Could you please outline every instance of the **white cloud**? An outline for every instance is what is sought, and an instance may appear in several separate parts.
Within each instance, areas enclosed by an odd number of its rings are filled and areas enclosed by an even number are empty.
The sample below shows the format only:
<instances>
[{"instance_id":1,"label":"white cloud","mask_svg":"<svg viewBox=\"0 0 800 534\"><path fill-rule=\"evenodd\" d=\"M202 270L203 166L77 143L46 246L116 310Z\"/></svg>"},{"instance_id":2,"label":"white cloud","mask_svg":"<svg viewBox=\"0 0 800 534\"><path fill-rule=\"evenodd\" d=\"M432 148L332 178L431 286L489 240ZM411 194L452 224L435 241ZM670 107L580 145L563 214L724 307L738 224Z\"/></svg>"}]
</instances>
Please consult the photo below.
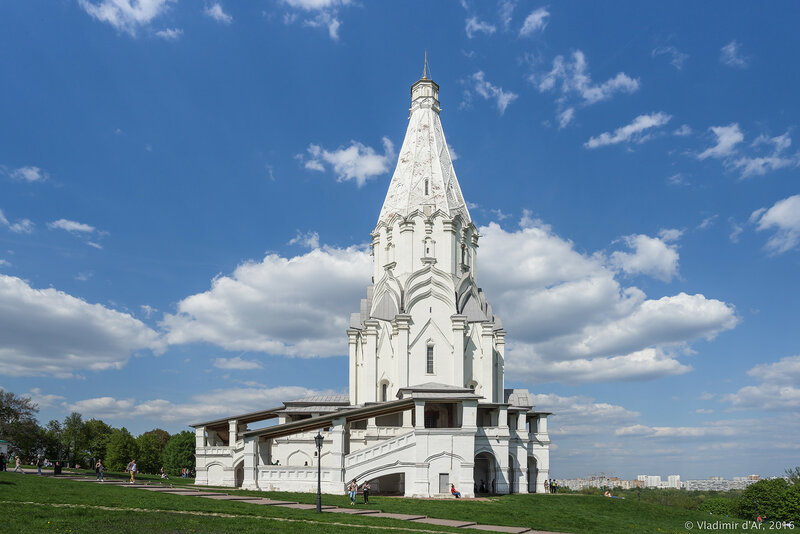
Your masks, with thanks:
<instances>
[{"instance_id":1,"label":"white cloud","mask_svg":"<svg viewBox=\"0 0 800 534\"><path fill-rule=\"evenodd\" d=\"M222 5L218 2L217 2L210 6L207 6L204 10L204 14L209 17L221 23L225 24L229 24L233 21L233 17L228 14L224 12Z\"/></svg>"},{"instance_id":2,"label":"white cloud","mask_svg":"<svg viewBox=\"0 0 800 534\"><path fill-rule=\"evenodd\" d=\"M511 0L501 0L498 4L498 13L499 17L503 24L504 29L507 30L509 29L512 18L513 12L516 6L515 2Z\"/></svg>"},{"instance_id":3,"label":"white cloud","mask_svg":"<svg viewBox=\"0 0 800 534\"><path fill-rule=\"evenodd\" d=\"M744 136L740 130L737 122L726 126L715 126L709 128L716 137L716 144L697 155L698 159L703 160L710 157L717 158L722 158L731 155L735 150L737 145L744 140Z\"/></svg>"},{"instance_id":4,"label":"white cloud","mask_svg":"<svg viewBox=\"0 0 800 534\"><path fill-rule=\"evenodd\" d=\"M783 153L791 146L792 141L788 131L782 135L774 137L769 137L765 135L761 135L752 143L751 147L768 146L773 146L771 153L761 156L741 157L731 162L731 166L741 171L740 178L747 178L758 175L760 176L764 175L768 172L783 168L800 166L800 154L796 154L788 156Z\"/></svg>"},{"instance_id":5,"label":"white cloud","mask_svg":"<svg viewBox=\"0 0 800 534\"><path fill-rule=\"evenodd\" d=\"M677 237L672 233L663 234L660 238L651 237L641 234L627 236L622 239L633 252L626 252L616 251L611 254L610 260L612 265L628 274L644 274L669 283L678 273L678 265L679 257L676 245L667 242L677 240L681 233L678 229L669 232L677 232Z\"/></svg>"},{"instance_id":6,"label":"white cloud","mask_svg":"<svg viewBox=\"0 0 800 534\"><path fill-rule=\"evenodd\" d=\"M531 12L528 16L527 16L519 33L520 36L529 36L539 31L543 31L547 24L547 20L550 15L546 8L541 7Z\"/></svg>"},{"instance_id":7,"label":"white cloud","mask_svg":"<svg viewBox=\"0 0 800 534\"><path fill-rule=\"evenodd\" d=\"M558 114L559 128L563 129L573 121L575 114L575 109L572 107L570 107L565 109Z\"/></svg>"},{"instance_id":8,"label":"white cloud","mask_svg":"<svg viewBox=\"0 0 800 534\"><path fill-rule=\"evenodd\" d=\"M692 128L687 124L683 124L672 132L674 136L684 137L692 134L693 132Z\"/></svg>"},{"instance_id":9,"label":"white cloud","mask_svg":"<svg viewBox=\"0 0 800 534\"><path fill-rule=\"evenodd\" d=\"M8 172L9 177L15 180L30 182L45 181L49 176L47 173L38 167L32 166L26 166L20 168L14 169Z\"/></svg>"},{"instance_id":10,"label":"white cloud","mask_svg":"<svg viewBox=\"0 0 800 534\"><path fill-rule=\"evenodd\" d=\"M319 234L316 232L308 232L304 234L298 231L296 236L289 241L288 244L291 245L299 244L305 247L312 249L316 249L320 247Z\"/></svg>"},{"instance_id":11,"label":"white cloud","mask_svg":"<svg viewBox=\"0 0 800 534\"><path fill-rule=\"evenodd\" d=\"M6 267L11 266L11 263L4 259L0 259L0 267Z\"/></svg>"},{"instance_id":12,"label":"white cloud","mask_svg":"<svg viewBox=\"0 0 800 534\"><path fill-rule=\"evenodd\" d=\"M208 291L187 297L178 303L178 314L166 314L162 323L169 344L205 342L230 350L244 350L269 354L305 357L346 355L346 338L342 334L348 326L350 313L358 309L359 296L363 294L372 270L371 257L364 250L354 247L344 249L323 247L292 258L286 258L273 254L266 256L261 263L250 262L240 265L231 275L216 277Z\"/></svg>"},{"instance_id":13,"label":"white cloud","mask_svg":"<svg viewBox=\"0 0 800 534\"><path fill-rule=\"evenodd\" d=\"M191 402L177 403L163 399L137 400L133 398L119 399L112 397L102 397L86 399L71 403L62 403L66 411L76 411L87 417L93 417L120 424L143 419L154 420L170 423L190 424L213 418L228 416L232 413L232 406L236 407L234 411L238 413L245 413L280 406L283 401L296 399L315 394L331 394L336 393L331 391L318 391L296 386L283 386L271 388L259 387L219 389L192 396Z\"/></svg>"},{"instance_id":14,"label":"white cloud","mask_svg":"<svg viewBox=\"0 0 800 534\"><path fill-rule=\"evenodd\" d=\"M725 65L738 68L746 68L749 63L749 59L741 54L741 45L735 40L734 40L722 47L719 60Z\"/></svg>"},{"instance_id":15,"label":"white cloud","mask_svg":"<svg viewBox=\"0 0 800 534\"><path fill-rule=\"evenodd\" d=\"M777 362L760 364L750 369L747 374L761 382L755 386L746 386L740 389L735 393L722 396L722 400L731 404L734 409L747 409L773 411L800 409L800 356L792 356L783 358Z\"/></svg>"},{"instance_id":16,"label":"white cloud","mask_svg":"<svg viewBox=\"0 0 800 534\"><path fill-rule=\"evenodd\" d=\"M747 372L748 375L758 379L763 382L767 383L786 384L796 384L800 383L800 355L783 358L777 362L772 363L758 364Z\"/></svg>"},{"instance_id":17,"label":"white cloud","mask_svg":"<svg viewBox=\"0 0 800 534\"><path fill-rule=\"evenodd\" d=\"M730 225L731 229L729 236L729 240L733 243L739 243L740 236L744 229L741 225L736 222L733 218L729 218L728 221Z\"/></svg>"},{"instance_id":18,"label":"white cloud","mask_svg":"<svg viewBox=\"0 0 800 534\"><path fill-rule=\"evenodd\" d=\"M485 79L485 75L483 71L478 71L469 78L473 85L473 90L484 99L489 100L494 99L498 110L502 115L511 103L518 98L518 95L512 92L503 90L501 87L494 85Z\"/></svg>"},{"instance_id":19,"label":"white cloud","mask_svg":"<svg viewBox=\"0 0 800 534\"><path fill-rule=\"evenodd\" d=\"M326 171L326 164L330 166L337 175L337 181L342 182L354 180L358 187L362 187L368 179L388 172L395 156L393 143L385 136L382 140L384 148L384 154L379 154L373 148L353 140L349 147L341 147L333 151L326 150L315 144L308 145L308 159L304 159L303 154L296 157L304 163L305 168L322 172Z\"/></svg>"},{"instance_id":20,"label":"white cloud","mask_svg":"<svg viewBox=\"0 0 800 534\"><path fill-rule=\"evenodd\" d=\"M0 210L0 226L5 226L11 231L15 233L31 233L34 227L34 223L28 219L22 219L15 221L17 222L12 223L6 218L2 210Z\"/></svg>"},{"instance_id":21,"label":"white cloud","mask_svg":"<svg viewBox=\"0 0 800 534\"><path fill-rule=\"evenodd\" d=\"M465 30L468 38L473 38L478 33L484 33L488 35L495 33L496 27L486 22L481 21L476 17L474 16L466 19L465 25Z\"/></svg>"},{"instance_id":22,"label":"white cloud","mask_svg":"<svg viewBox=\"0 0 800 534\"><path fill-rule=\"evenodd\" d=\"M99 370L122 367L133 352L146 349L158 352L163 347L158 334L130 315L107 308L99 304L89 304L83 300L54 289L34 289L25 281L12 276L0 275L0 364L4 374L19 376L69 376L75 371L84 369Z\"/></svg>"},{"instance_id":23,"label":"white cloud","mask_svg":"<svg viewBox=\"0 0 800 534\"><path fill-rule=\"evenodd\" d=\"M483 236L479 261L482 282L489 301L509 332L507 373L536 382L558 380L567 382L637 380L682 373L691 369L676 359L695 339L711 339L719 333L734 327L738 321L732 306L699 294L691 295L683 293L650 301L638 287L620 287L603 254L587 256L574 250L573 244L555 235L549 227L527 217L522 229L510 233L494 223L479 229ZM656 273L670 273L673 264L677 270L677 258L668 258ZM677 232L666 232L660 240L675 239Z\"/></svg>"},{"instance_id":24,"label":"white cloud","mask_svg":"<svg viewBox=\"0 0 800 534\"><path fill-rule=\"evenodd\" d=\"M304 26L311 27L322 27L327 29L330 38L334 40L339 40L339 30L341 23L338 17L338 12L340 8L351 4L351 0L283 0L284 4L298 11L303 12L307 15L302 22ZM290 24L296 21L299 17L297 12L287 13L284 17L284 23Z\"/></svg>"},{"instance_id":25,"label":"white cloud","mask_svg":"<svg viewBox=\"0 0 800 534\"><path fill-rule=\"evenodd\" d=\"M183 30L179 28L168 28L163 30L158 31L154 34L159 37L165 40L178 40L183 34ZM121 133L121 130L117 129L117 133Z\"/></svg>"},{"instance_id":26,"label":"white cloud","mask_svg":"<svg viewBox=\"0 0 800 534\"><path fill-rule=\"evenodd\" d=\"M40 408L47 408L56 406L60 402L64 400L64 396L53 394L43 394L41 388L32 388L26 396L30 397L38 406Z\"/></svg>"},{"instance_id":27,"label":"white cloud","mask_svg":"<svg viewBox=\"0 0 800 534\"><path fill-rule=\"evenodd\" d=\"M542 93L555 90L559 92L560 96L557 100L557 114L561 115L567 110L574 108L578 105L587 106L609 99L616 94L621 93L629 94L638 91L640 84L639 80L633 78L622 72L602 83L594 83L588 72L588 64L582 51L578 50L573 53L571 61L560 55L553 60L553 68L548 72L543 74L533 73L527 78ZM571 109L567 120L562 116L559 121L565 125L571 121L575 110Z\"/></svg>"},{"instance_id":28,"label":"white cloud","mask_svg":"<svg viewBox=\"0 0 800 534\"><path fill-rule=\"evenodd\" d=\"M164 13L175 0L78 0L78 5L87 13L98 21L109 23L118 30L136 36L138 29L148 26L153 19Z\"/></svg>"},{"instance_id":29,"label":"white cloud","mask_svg":"<svg viewBox=\"0 0 800 534\"><path fill-rule=\"evenodd\" d=\"M146 305L141 305L140 308L142 312L146 318L150 318L152 314L153 314L158 311L157 309L149 305L144 304Z\"/></svg>"},{"instance_id":30,"label":"white cloud","mask_svg":"<svg viewBox=\"0 0 800 534\"><path fill-rule=\"evenodd\" d=\"M765 248L772 253L779 254L786 252L796 247L800 242L800 195L794 195L776 202L772 207L758 209L750 216L750 221L756 224L758 232L775 228L776 232L768 241Z\"/></svg>"},{"instance_id":31,"label":"white cloud","mask_svg":"<svg viewBox=\"0 0 800 534\"><path fill-rule=\"evenodd\" d=\"M74 233L95 233L96 228L87 224L65 219L60 219L49 223L46 225L51 229L59 229Z\"/></svg>"},{"instance_id":32,"label":"white cloud","mask_svg":"<svg viewBox=\"0 0 800 534\"><path fill-rule=\"evenodd\" d=\"M652 50L651 55L654 58L661 55L667 55L670 59L670 64L678 70L682 69L683 65L688 58L688 54L680 52L675 46L670 45L668 46L659 46Z\"/></svg>"},{"instance_id":33,"label":"white cloud","mask_svg":"<svg viewBox=\"0 0 800 534\"><path fill-rule=\"evenodd\" d=\"M590 149L610 145L633 141L633 142L642 143L650 138L650 134L642 134L646 131L663 126L671 120L672 116L662 112L648 114L638 116L629 124L616 129L613 133L605 132L596 137L592 137L583 145Z\"/></svg>"},{"instance_id":34,"label":"white cloud","mask_svg":"<svg viewBox=\"0 0 800 534\"><path fill-rule=\"evenodd\" d=\"M213 363L213 366L221 369L236 370L246 370L261 369L262 365L258 362L253 360L245 360L238 356L231 358L216 358Z\"/></svg>"},{"instance_id":35,"label":"white cloud","mask_svg":"<svg viewBox=\"0 0 800 534\"><path fill-rule=\"evenodd\" d=\"M615 431L615 435L620 436L639 436L647 438L665 438L669 439L680 438L726 437L737 436L740 432L739 427L731 422L725 422L725 424L718 424L710 423L704 426L692 427L648 426L638 424L627 427L619 428Z\"/></svg>"},{"instance_id":36,"label":"white cloud","mask_svg":"<svg viewBox=\"0 0 800 534\"><path fill-rule=\"evenodd\" d=\"M718 213L713 215L705 218L697 227L697 229L702 230L704 230L710 228L715 222L718 217Z\"/></svg>"}]
</instances>

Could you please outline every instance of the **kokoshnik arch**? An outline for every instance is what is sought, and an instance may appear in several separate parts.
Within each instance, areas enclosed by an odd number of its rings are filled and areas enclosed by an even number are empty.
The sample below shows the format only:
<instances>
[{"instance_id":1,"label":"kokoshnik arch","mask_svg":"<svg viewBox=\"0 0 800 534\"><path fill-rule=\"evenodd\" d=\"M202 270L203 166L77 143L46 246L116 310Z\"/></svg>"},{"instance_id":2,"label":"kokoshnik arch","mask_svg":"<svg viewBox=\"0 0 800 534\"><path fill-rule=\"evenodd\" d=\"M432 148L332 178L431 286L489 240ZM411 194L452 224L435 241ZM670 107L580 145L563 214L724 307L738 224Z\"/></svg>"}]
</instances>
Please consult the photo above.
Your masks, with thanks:
<instances>
[{"instance_id":1,"label":"kokoshnik arch","mask_svg":"<svg viewBox=\"0 0 800 534\"><path fill-rule=\"evenodd\" d=\"M493 493L542 492L549 473L548 412L535 411L527 389L504 389L504 328L477 283L479 236L461 192L440 120L439 87L423 70L423 78L412 85L408 128L378 221L371 235L374 275L358 312L351 315L349 330L349 396L314 396L286 402L280 407L191 425L196 429L196 484L232 486L261 490L316 491L317 465L321 467L323 492L342 494L346 482L370 480L373 491L426 497L449 494L449 484L454 483L466 497L479 490ZM320 430L325 438L319 459L313 436ZM277 424L260 429L252 425L277 418Z\"/></svg>"}]
</instances>

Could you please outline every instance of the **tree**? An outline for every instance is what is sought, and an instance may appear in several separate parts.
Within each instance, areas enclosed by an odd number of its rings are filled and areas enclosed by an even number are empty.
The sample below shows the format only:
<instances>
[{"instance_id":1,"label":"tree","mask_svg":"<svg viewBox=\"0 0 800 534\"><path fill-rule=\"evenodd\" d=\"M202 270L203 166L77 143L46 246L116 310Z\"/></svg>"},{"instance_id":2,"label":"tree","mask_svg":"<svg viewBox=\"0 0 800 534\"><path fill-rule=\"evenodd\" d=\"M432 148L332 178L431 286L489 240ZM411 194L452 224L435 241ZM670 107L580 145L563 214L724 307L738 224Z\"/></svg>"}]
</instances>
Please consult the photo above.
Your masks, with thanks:
<instances>
[{"instance_id":1,"label":"tree","mask_svg":"<svg viewBox=\"0 0 800 534\"><path fill-rule=\"evenodd\" d=\"M752 520L759 516L765 516L770 519L783 520L783 501L789 485L783 477L769 480L762 480L749 486L738 499L734 508L736 515L744 519Z\"/></svg>"},{"instance_id":2,"label":"tree","mask_svg":"<svg viewBox=\"0 0 800 534\"><path fill-rule=\"evenodd\" d=\"M157 440L160 445L162 452L166 445L170 439L170 435L167 431L157 428L150 431L143 433L146 434L153 435Z\"/></svg>"},{"instance_id":3,"label":"tree","mask_svg":"<svg viewBox=\"0 0 800 534\"><path fill-rule=\"evenodd\" d=\"M63 447L63 430L61 424L58 420L50 420L44 429L43 450L44 456L54 461L57 460L61 460Z\"/></svg>"},{"instance_id":4,"label":"tree","mask_svg":"<svg viewBox=\"0 0 800 534\"><path fill-rule=\"evenodd\" d=\"M107 453L107 446L113 430L109 425L100 420L95 419L91 419L85 423L86 440L87 452L90 458L92 466L99 459L105 460Z\"/></svg>"},{"instance_id":5,"label":"tree","mask_svg":"<svg viewBox=\"0 0 800 534\"><path fill-rule=\"evenodd\" d=\"M800 524L800 484L796 483L789 488L784 495L784 499L782 509L782 516L780 520L794 522L795 525Z\"/></svg>"},{"instance_id":6,"label":"tree","mask_svg":"<svg viewBox=\"0 0 800 534\"><path fill-rule=\"evenodd\" d=\"M126 428L122 428L113 430L108 442L106 452L106 460L105 464L108 469L114 471L122 471L132 459L136 459L138 452L136 441Z\"/></svg>"},{"instance_id":7,"label":"tree","mask_svg":"<svg viewBox=\"0 0 800 534\"><path fill-rule=\"evenodd\" d=\"M11 443L14 450L24 458L30 458L38 453L38 449L41 445L41 431L35 417L38 412L38 406L28 397L20 397L11 392L0 389L0 437Z\"/></svg>"},{"instance_id":8,"label":"tree","mask_svg":"<svg viewBox=\"0 0 800 534\"><path fill-rule=\"evenodd\" d=\"M165 469L172 475L178 475L181 468L194 468L195 464L195 434L190 431L184 431L171 437L165 448L163 457Z\"/></svg>"},{"instance_id":9,"label":"tree","mask_svg":"<svg viewBox=\"0 0 800 534\"><path fill-rule=\"evenodd\" d=\"M141 435L136 439L136 444L138 448L138 456L137 460L139 471L146 473L158 473L162 465L162 454L163 450L157 437L153 434L148 432Z\"/></svg>"},{"instance_id":10,"label":"tree","mask_svg":"<svg viewBox=\"0 0 800 534\"><path fill-rule=\"evenodd\" d=\"M64 443L67 448L67 460L71 465L86 464L87 435L85 426L80 413L73 412L65 418L63 426L63 435Z\"/></svg>"}]
</instances>

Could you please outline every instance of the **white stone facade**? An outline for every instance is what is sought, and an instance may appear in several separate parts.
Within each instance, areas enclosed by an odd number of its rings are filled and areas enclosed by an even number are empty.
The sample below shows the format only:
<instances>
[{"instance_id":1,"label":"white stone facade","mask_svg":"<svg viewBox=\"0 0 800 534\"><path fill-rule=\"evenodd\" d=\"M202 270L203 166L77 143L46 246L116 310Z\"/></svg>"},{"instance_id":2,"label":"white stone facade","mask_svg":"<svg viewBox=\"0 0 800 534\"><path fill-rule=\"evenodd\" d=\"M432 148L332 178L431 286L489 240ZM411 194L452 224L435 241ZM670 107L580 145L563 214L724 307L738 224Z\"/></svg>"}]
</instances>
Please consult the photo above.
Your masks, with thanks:
<instances>
[{"instance_id":1,"label":"white stone facade","mask_svg":"<svg viewBox=\"0 0 800 534\"><path fill-rule=\"evenodd\" d=\"M409 125L372 239L374 274L358 313L352 314L348 331L350 395L303 398L269 410L196 424L197 484L231 486L265 490L316 491L318 468L325 493L341 493L349 480L370 480L373 492L390 492L413 496L448 496L451 483L466 497L478 491L489 493L542 492L549 475L548 413L534 411L528 391L504 389L505 332L477 283L479 233L471 220L456 177L439 116L438 85L425 77L412 86ZM277 418L277 425L251 430L251 424ZM318 432L325 437L319 459L313 438Z\"/></svg>"}]
</instances>

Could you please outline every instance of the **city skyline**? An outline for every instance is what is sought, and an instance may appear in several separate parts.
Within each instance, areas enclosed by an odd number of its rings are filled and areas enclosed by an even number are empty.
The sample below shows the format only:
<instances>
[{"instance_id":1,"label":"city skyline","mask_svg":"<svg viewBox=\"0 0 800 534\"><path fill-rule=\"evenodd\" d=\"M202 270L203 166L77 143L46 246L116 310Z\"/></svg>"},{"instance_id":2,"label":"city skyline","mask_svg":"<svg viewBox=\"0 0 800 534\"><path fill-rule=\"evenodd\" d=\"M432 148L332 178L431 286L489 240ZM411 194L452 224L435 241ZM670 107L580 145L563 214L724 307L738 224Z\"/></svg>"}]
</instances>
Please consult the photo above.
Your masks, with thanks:
<instances>
[{"instance_id":1,"label":"city skyline","mask_svg":"<svg viewBox=\"0 0 800 534\"><path fill-rule=\"evenodd\" d=\"M683 473L694 479L752 473L776 477L795 464L800 444L800 359L796 333L800 231L800 155L793 140L800 117L796 103L800 67L792 59L800 41L790 21L798 8L789 2L729 8L723 3L605 8L588 2L557 6L538 2L358 4L344 0L313 1L213 2L79 0L59 3L28 2L0 7L0 64L7 81L0 89L0 374L0 387L38 402L42 424L76 411L140 433L157 426L175 432L199 420L273 407L281 401L313 394L347 393L347 323L370 279L369 233L375 226L407 124L409 86L421 76L425 49L440 92L442 121L466 202L481 236L477 257L479 281L507 331L505 387L530 388L537 409L551 411L551 476L558 479L601 468L632 478L641 472Z\"/></svg>"}]
</instances>

